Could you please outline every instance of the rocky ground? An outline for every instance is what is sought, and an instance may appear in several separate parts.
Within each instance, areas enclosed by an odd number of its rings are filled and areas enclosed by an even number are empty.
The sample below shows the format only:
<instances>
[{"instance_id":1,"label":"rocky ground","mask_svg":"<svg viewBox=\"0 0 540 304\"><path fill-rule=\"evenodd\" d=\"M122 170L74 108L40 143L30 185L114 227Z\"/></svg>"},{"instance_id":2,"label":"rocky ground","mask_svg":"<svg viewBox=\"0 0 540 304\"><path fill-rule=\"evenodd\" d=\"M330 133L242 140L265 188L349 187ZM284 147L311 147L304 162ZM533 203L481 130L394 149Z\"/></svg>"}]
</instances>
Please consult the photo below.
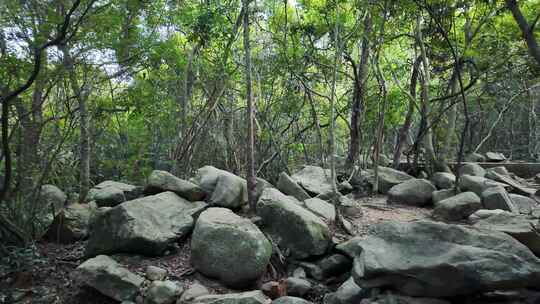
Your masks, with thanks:
<instances>
[{"instance_id":1,"label":"rocky ground","mask_svg":"<svg viewBox=\"0 0 540 304\"><path fill-rule=\"evenodd\" d=\"M144 188L108 180L90 190L88 203L65 205L66 196L54 186L47 184L42 193L45 203L62 207L51 222L43 241L26 250L15 250L0 259L0 303L37 303L238 304L304 304L314 303L337 304L359 304L540 303L540 207L536 193L538 186L533 179L527 180L514 175L501 166L486 170L474 162L462 167L458 193L453 189L457 178L451 173L439 172L424 180L386 167L379 167L379 178L375 179L372 171L359 170L349 179L338 184L339 193L334 193L326 171L319 167L306 166L290 176L282 172L275 186L259 178L257 186L257 213L252 213L246 205L246 181L228 172L208 166L201 168L191 180L181 180L164 171L153 171ZM359 190L376 187L380 194L368 195ZM335 224L335 206L339 206L341 221Z\"/></svg>"}]
</instances>

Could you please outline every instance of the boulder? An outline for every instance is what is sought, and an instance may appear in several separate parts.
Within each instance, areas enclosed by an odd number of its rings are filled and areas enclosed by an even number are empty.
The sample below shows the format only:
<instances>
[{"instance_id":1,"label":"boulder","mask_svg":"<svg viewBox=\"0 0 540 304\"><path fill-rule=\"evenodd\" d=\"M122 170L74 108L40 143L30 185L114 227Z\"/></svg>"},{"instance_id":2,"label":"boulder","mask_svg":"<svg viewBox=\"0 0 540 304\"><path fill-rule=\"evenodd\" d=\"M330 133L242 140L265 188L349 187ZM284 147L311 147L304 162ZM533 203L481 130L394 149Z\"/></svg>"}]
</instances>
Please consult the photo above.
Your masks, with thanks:
<instances>
[{"instance_id":1,"label":"boulder","mask_svg":"<svg viewBox=\"0 0 540 304\"><path fill-rule=\"evenodd\" d=\"M146 294L144 300L144 304L171 304L175 302L176 298L180 296L184 289L175 282L171 281L153 281L146 290Z\"/></svg>"},{"instance_id":2,"label":"boulder","mask_svg":"<svg viewBox=\"0 0 540 304\"><path fill-rule=\"evenodd\" d=\"M479 165L475 163L464 163L460 169L459 168L460 175L468 175L473 176L484 177L486 173L485 169Z\"/></svg>"},{"instance_id":3,"label":"boulder","mask_svg":"<svg viewBox=\"0 0 540 304\"><path fill-rule=\"evenodd\" d=\"M330 178L330 170L326 169L316 166L311 166L307 165L309 166L304 166L301 170L295 173L291 176L292 180L298 184L308 192L314 196L327 192L332 191L332 184Z\"/></svg>"},{"instance_id":4,"label":"boulder","mask_svg":"<svg viewBox=\"0 0 540 304\"><path fill-rule=\"evenodd\" d=\"M187 236L191 231L194 225L194 217L207 207L205 202L190 202L171 192L164 192L159 194L145 197L123 203L102 213L92 221L90 237L86 247L86 256L93 256L99 254L107 254L120 252L140 254L153 256L160 255L175 242Z\"/></svg>"},{"instance_id":5,"label":"boulder","mask_svg":"<svg viewBox=\"0 0 540 304\"><path fill-rule=\"evenodd\" d=\"M287 294L291 296L302 297L303 297L312 290L313 286L312 285L308 280L300 278L290 277L285 280Z\"/></svg>"},{"instance_id":6,"label":"boulder","mask_svg":"<svg viewBox=\"0 0 540 304\"><path fill-rule=\"evenodd\" d=\"M84 239L88 236L89 223L96 210L92 209L88 204L71 204L58 213L49 227L46 233L47 239L63 243L72 243Z\"/></svg>"},{"instance_id":7,"label":"boulder","mask_svg":"<svg viewBox=\"0 0 540 304\"><path fill-rule=\"evenodd\" d=\"M260 230L249 219L243 218L235 214L230 210L225 208L211 208L200 214L195 227L191 242L191 262L194 267L203 274L210 277L217 278L227 286L238 288L246 287L252 284L264 273L269 262L272 252L271 244Z\"/></svg>"},{"instance_id":8,"label":"boulder","mask_svg":"<svg viewBox=\"0 0 540 304\"><path fill-rule=\"evenodd\" d=\"M535 209L539 207L539 204L533 199L529 197L521 195L515 194L510 193L509 196L512 201L514 206L518 208L519 212L523 214L529 214Z\"/></svg>"},{"instance_id":9,"label":"boulder","mask_svg":"<svg viewBox=\"0 0 540 304\"><path fill-rule=\"evenodd\" d=\"M190 201L200 201L204 200L206 193L197 185L189 181L184 180L177 177L168 172L159 170L153 170L148 179L147 184L145 189L145 193L150 194L155 194L168 191L171 191L186 199Z\"/></svg>"},{"instance_id":10,"label":"boulder","mask_svg":"<svg viewBox=\"0 0 540 304\"><path fill-rule=\"evenodd\" d=\"M510 197L506 191L503 187L492 187L483 191L481 196L483 205L485 209L493 210L495 209L499 209L516 213L519 213L519 209L515 206Z\"/></svg>"},{"instance_id":11,"label":"boulder","mask_svg":"<svg viewBox=\"0 0 540 304\"><path fill-rule=\"evenodd\" d=\"M353 278L351 277L341 285L338 288L335 292L329 293L324 296L323 303L326 304L358 304L363 299L367 297L369 293L369 291L358 286L355 282Z\"/></svg>"},{"instance_id":12,"label":"boulder","mask_svg":"<svg viewBox=\"0 0 540 304\"><path fill-rule=\"evenodd\" d=\"M495 174L499 174L507 176L509 176L511 175L509 171L503 166L496 166L498 167L493 167L486 170L486 174L485 177L490 179L494 179L493 176Z\"/></svg>"},{"instance_id":13,"label":"boulder","mask_svg":"<svg viewBox=\"0 0 540 304\"><path fill-rule=\"evenodd\" d=\"M499 214L502 213L507 213L507 211L502 210L498 209L494 210L480 209L469 216L468 221L469 219L469 223L474 224L479 221L483 219L485 219L493 215Z\"/></svg>"},{"instance_id":14,"label":"boulder","mask_svg":"<svg viewBox=\"0 0 540 304\"><path fill-rule=\"evenodd\" d=\"M267 188L275 188L271 183L262 178L258 177L256 178L255 197L255 201L259 201L258 200L262 194L263 190Z\"/></svg>"},{"instance_id":15,"label":"boulder","mask_svg":"<svg viewBox=\"0 0 540 304\"><path fill-rule=\"evenodd\" d=\"M459 180L459 186L462 191L471 191L475 193L480 197L484 191L489 188L493 187L502 186L506 186L506 185L499 183L483 177L468 175L462 175Z\"/></svg>"},{"instance_id":16,"label":"boulder","mask_svg":"<svg viewBox=\"0 0 540 304\"><path fill-rule=\"evenodd\" d=\"M329 227L318 217L314 214L306 209L296 204L294 199L283 194L276 189L265 189L261 197L258 202L257 213L262 218L264 229L268 231L274 240L283 248L290 250L291 255L297 258L305 258L324 254L330 245L331 241L331 235Z\"/></svg>"},{"instance_id":17,"label":"boulder","mask_svg":"<svg viewBox=\"0 0 540 304\"><path fill-rule=\"evenodd\" d=\"M312 278L317 280L322 281L328 278L341 275L348 272L352 266L352 260L348 257L344 255L340 254L333 254L323 258L313 263L309 262L301 262L300 264L305 270L308 276Z\"/></svg>"},{"instance_id":18,"label":"boulder","mask_svg":"<svg viewBox=\"0 0 540 304\"><path fill-rule=\"evenodd\" d=\"M506 156L505 158L504 154L495 152L486 152L485 154L487 163L488 162L502 162L506 160Z\"/></svg>"},{"instance_id":19,"label":"boulder","mask_svg":"<svg viewBox=\"0 0 540 304\"><path fill-rule=\"evenodd\" d=\"M500 212L479 220L473 225L475 227L503 232L513 237L531 250L536 256L540 256L540 223L538 219L532 219L524 215L515 214L507 212Z\"/></svg>"},{"instance_id":20,"label":"boulder","mask_svg":"<svg viewBox=\"0 0 540 304\"><path fill-rule=\"evenodd\" d=\"M444 297L473 294L499 289L510 289L537 286L540 275L540 260L526 247L508 235L500 232L438 222L424 221L408 222L404 223L389 221L372 226L371 235L357 243L362 249L362 253L356 257L353 269L353 276L356 283L364 288L387 287L409 296Z\"/></svg>"},{"instance_id":21,"label":"boulder","mask_svg":"<svg viewBox=\"0 0 540 304\"><path fill-rule=\"evenodd\" d=\"M76 268L75 275L76 280L83 284L91 287L103 294L112 298L117 301L125 301L134 300L139 291L139 288L145 280L143 278L131 272L127 269L123 267L110 257L104 255L100 255L86 261Z\"/></svg>"},{"instance_id":22,"label":"boulder","mask_svg":"<svg viewBox=\"0 0 540 304\"><path fill-rule=\"evenodd\" d=\"M479 153L471 153L465 156L465 161L468 162L485 162L485 156Z\"/></svg>"},{"instance_id":23,"label":"boulder","mask_svg":"<svg viewBox=\"0 0 540 304\"><path fill-rule=\"evenodd\" d=\"M141 188L136 186L120 182L112 181L105 181L96 185L91 189L89 191L86 200L89 201L95 201L98 207L112 207L117 205L125 201L132 200L138 198L141 194Z\"/></svg>"},{"instance_id":24,"label":"boulder","mask_svg":"<svg viewBox=\"0 0 540 304\"><path fill-rule=\"evenodd\" d=\"M238 293L234 293L217 295L207 295L198 297L194 299L192 303L201 304L269 304L270 300L259 290L253 290L255 291L250 291Z\"/></svg>"},{"instance_id":25,"label":"boulder","mask_svg":"<svg viewBox=\"0 0 540 304\"><path fill-rule=\"evenodd\" d=\"M328 221L334 221L336 216L335 207L334 205L327 202L318 198L311 198L304 201L304 204L307 209L319 216Z\"/></svg>"},{"instance_id":26,"label":"boulder","mask_svg":"<svg viewBox=\"0 0 540 304\"><path fill-rule=\"evenodd\" d=\"M422 179L409 179L409 180L394 186L388 191L388 200L391 202L395 202L410 205L419 206L423 206L427 205L431 202L432 194L436 189L428 180Z\"/></svg>"},{"instance_id":27,"label":"boulder","mask_svg":"<svg viewBox=\"0 0 540 304\"><path fill-rule=\"evenodd\" d=\"M439 189L452 189L454 186L456 178L454 174L446 172L435 172L431 178L431 180L435 186Z\"/></svg>"},{"instance_id":28,"label":"boulder","mask_svg":"<svg viewBox=\"0 0 540 304\"><path fill-rule=\"evenodd\" d=\"M146 277L148 280L153 281L160 281L164 280L167 276L167 271L166 269L155 266L151 265L147 266L145 271Z\"/></svg>"},{"instance_id":29,"label":"boulder","mask_svg":"<svg viewBox=\"0 0 540 304\"><path fill-rule=\"evenodd\" d=\"M312 197L296 182L286 173L282 172L279 176L277 184L277 188L283 193L294 197L300 201L303 201Z\"/></svg>"},{"instance_id":30,"label":"boulder","mask_svg":"<svg viewBox=\"0 0 540 304\"><path fill-rule=\"evenodd\" d=\"M67 201L67 195L61 190L57 187L53 185L49 184L41 185L40 194L40 198L44 205L44 210L47 210L48 213L50 210L54 210L55 216L64 207Z\"/></svg>"},{"instance_id":31,"label":"boulder","mask_svg":"<svg viewBox=\"0 0 540 304\"><path fill-rule=\"evenodd\" d=\"M201 187L207 194L207 202L212 206L216 206L234 209L238 209L247 203L247 185L246 180L229 172L218 169L212 166L205 166L197 170L196 176L193 178L193 182Z\"/></svg>"},{"instance_id":32,"label":"boulder","mask_svg":"<svg viewBox=\"0 0 540 304\"><path fill-rule=\"evenodd\" d=\"M363 300L358 304L451 304L451 302L445 300L432 298L418 297L412 297L400 295L392 294L382 294L384 295L379 295L375 297Z\"/></svg>"},{"instance_id":33,"label":"boulder","mask_svg":"<svg viewBox=\"0 0 540 304\"><path fill-rule=\"evenodd\" d=\"M433 216L438 219L441 219L447 221L457 221L465 219L478 210L482 208L481 199L473 192L464 192L459 194L443 200L435 204L435 208L433 211Z\"/></svg>"},{"instance_id":34,"label":"boulder","mask_svg":"<svg viewBox=\"0 0 540 304\"><path fill-rule=\"evenodd\" d=\"M388 167L378 166L378 191L383 194L386 194L391 188L408 180L413 179L413 177L404 172L400 171ZM374 183L374 179L373 175L369 178L372 184Z\"/></svg>"},{"instance_id":35,"label":"boulder","mask_svg":"<svg viewBox=\"0 0 540 304\"><path fill-rule=\"evenodd\" d=\"M274 304L312 304L312 302L306 300L298 297L289 296L286 296L275 299L270 303Z\"/></svg>"},{"instance_id":36,"label":"boulder","mask_svg":"<svg viewBox=\"0 0 540 304\"><path fill-rule=\"evenodd\" d=\"M188 288L183 292L180 298L177 302L177 304L180 304L192 302L195 298L207 295L211 294L210 293L210 291L203 285L197 282L195 282Z\"/></svg>"},{"instance_id":37,"label":"boulder","mask_svg":"<svg viewBox=\"0 0 540 304\"><path fill-rule=\"evenodd\" d=\"M448 198L453 196L456 195L454 189L445 189L441 190L438 190L433 192L432 195L432 200L434 204L436 204L441 201Z\"/></svg>"}]
</instances>

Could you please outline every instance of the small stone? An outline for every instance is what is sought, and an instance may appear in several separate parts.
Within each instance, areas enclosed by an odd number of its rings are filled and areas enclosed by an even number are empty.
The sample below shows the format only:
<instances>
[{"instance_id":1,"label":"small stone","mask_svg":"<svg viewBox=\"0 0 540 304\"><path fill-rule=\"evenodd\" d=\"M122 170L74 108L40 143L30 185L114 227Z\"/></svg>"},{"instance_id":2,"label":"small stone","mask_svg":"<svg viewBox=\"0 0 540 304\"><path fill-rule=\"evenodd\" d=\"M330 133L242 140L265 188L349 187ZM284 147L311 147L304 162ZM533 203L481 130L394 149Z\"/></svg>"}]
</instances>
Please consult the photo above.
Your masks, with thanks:
<instances>
[{"instance_id":1,"label":"small stone","mask_svg":"<svg viewBox=\"0 0 540 304\"><path fill-rule=\"evenodd\" d=\"M203 285L199 283L195 282L185 291L177 302L177 304L187 303L192 301L196 298L202 296L210 294L210 291Z\"/></svg>"},{"instance_id":2,"label":"small stone","mask_svg":"<svg viewBox=\"0 0 540 304\"><path fill-rule=\"evenodd\" d=\"M270 304L312 304L312 302L306 300L301 298L289 296L283 296L285 297L281 297L271 302L273 303Z\"/></svg>"},{"instance_id":3,"label":"small stone","mask_svg":"<svg viewBox=\"0 0 540 304\"><path fill-rule=\"evenodd\" d=\"M167 275L167 270L159 267L153 266L151 266L151 265L147 267L145 272L146 274L146 278L151 281L155 281L160 280L160 281L165 279Z\"/></svg>"},{"instance_id":4,"label":"small stone","mask_svg":"<svg viewBox=\"0 0 540 304\"><path fill-rule=\"evenodd\" d=\"M296 278L306 278L307 276L305 270L301 267L297 267L293 272L292 276Z\"/></svg>"},{"instance_id":5,"label":"small stone","mask_svg":"<svg viewBox=\"0 0 540 304\"><path fill-rule=\"evenodd\" d=\"M176 282L170 281L155 281L150 284L147 290L146 296L144 300L144 304L169 304L174 303L175 299L183 292L183 288L179 286Z\"/></svg>"},{"instance_id":6,"label":"small stone","mask_svg":"<svg viewBox=\"0 0 540 304\"><path fill-rule=\"evenodd\" d=\"M312 287L312 285L308 280L299 278L291 277L290 277L285 280L287 292L288 295L293 296L303 297L304 296L309 292L311 291Z\"/></svg>"}]
</instances>

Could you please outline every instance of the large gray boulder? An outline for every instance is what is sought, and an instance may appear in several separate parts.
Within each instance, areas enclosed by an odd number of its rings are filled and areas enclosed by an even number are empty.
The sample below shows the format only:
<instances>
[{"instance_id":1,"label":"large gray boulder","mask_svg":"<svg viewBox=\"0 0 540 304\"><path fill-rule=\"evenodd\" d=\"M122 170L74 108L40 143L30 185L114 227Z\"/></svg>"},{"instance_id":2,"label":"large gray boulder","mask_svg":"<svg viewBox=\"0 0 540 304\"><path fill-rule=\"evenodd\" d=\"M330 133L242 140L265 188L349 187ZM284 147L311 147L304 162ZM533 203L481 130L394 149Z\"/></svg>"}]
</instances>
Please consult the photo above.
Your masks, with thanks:
<instances>
[{"instance_id":1,"label":"large gray boulder","mask_svg":"<svg viewBox=\"0 0 540 304\"><path fill-rule=\"evenodd\" d=\"M207 295L198 297L194 299L192 303L197 304L270 304L270 299L265 296L262 291L258 290L253 290L255 291L250 291L238 293L234 293L217 295Z\"/></svg>"},{"instance_id":2,"label":"large gray boulder","mask_svg":"<svg viewBox=\"0 0 540 304\"><path fill-rule=\"evenodd\" d=\"M404 172L400 171L388 167L378 166L378 191L383 194L386 194L391 188L408 180L413 179L413 177ZM374 183L374 177L372 174L369 178L372 184Z\"/></svg>"},{"instance_id":3,"label":"large gray boulder","mask_svg":"<svg viewBox=\"0 0 540 304\"><path fill-rule=\"evenodd\" d=\"M435 204L443 200L451 197L455 195L456 195L454 189L441 189L443 190L438 190L433 192L432 195L432 202Z\"/></svg>"},{"instance_id":4,"label":"large gray boulder","mask_svg":"<svg viewBox=\"0 0 540 304\"><path fill-rule=\"evenodd\" d=\"M164 192L159 194L145 197L123 203L104 212L92 221L90 237L86 247L86 256L94 256L100 254L108 254L120 252L133 253L153 256L160 255L173 243L187 236L191 231L194 225L194 216L198 215L207 205L203 202L190 202L171 192Z\"/></svg>"},{"instance_id":5,"label":"large gray boulder","mask_svg":"<svg viewBox=\"0 0 540 304\"><path fill-rule=\"evenodd\" d=\"M435 172L431 178L431 180L435 186L439 189L452 189L454 186L456 178L454 174L447 172Z\"/></svg>"},{"instance_id":6,"label":"large gray boulder","mask_svg":"<svg viewBox=\"0 0 540 304\"><path fill-rule=\"evenodd\" d=\"M473 192L464 192L459 194L443 200L435 204L435 208L433 212L433 216L438 219L449 221L457 221L465 219L478 210L482 208L481 199Z\"/></svg>"},{"instance_id":7,"label":"large gray boulder","mask_svg":"<svg viewBox=\"0 0 540 304\"><path fill-rule=\"evenodd\" d=\"M485 209L492 210L499 209L516 213L519 213L519 209L515 206L510 197L506 191L503 187L490 187L482 192L481 196L483 205Z\"/></svg>"},{"instance_id":8,"label":"large gray boulder","mask_svg":"<svg viewBox=\"0 0 540 304\"><path fill-rule=\"evenodd\" d=\"M503 232L511 236L529 248L535 255L540 256L540 223L538 219L534 219L524 215L520 215L507 212L499 212L478 220L474 225L475 227Z\"/></svg>"},{"instance_id":9,"label":"large gray boulder","mask_svg":"<svg viewBox=\"0 0 540 304\"><path fill-rule=\"evenodd\" d=\"M47 238L50 240L62 243L70 243L85 239L88 235L89 224L92 216L96 213L96 210L91 208L88 204L71 204L59 212L48 229L46 233Z\"/></svg>"},{"instance_id":10,"label":"large gray boulder","mask_svg":"<svg viewBox=\"0 0 540 304\"><path fill-rule=\"evenodd\" d=\"M459 180L459 186L462 191L471 191L475 193L480 197L484 191L489 188L493 187L502 186L507 186L503 184L483 177L478 176L466 175L462 175Z\"/></svg>"},{"instance_id":11,"label":"large gray boulder","mask_svg":"<svg viewBox=\"0 0 540 304\"><path fill-rule=\"evenodd\" d=\"M485 153L486 159L486 161L491 162L502 162L506 160L506 158L504 155L504 154L496 152L487 152Z\"/></svg>"},{"instance_id":12,"label":"large gray boulder","mask_svg":"<svg viewBox=\"0 0 540 304\"><path fill-rule=\"evenodd\" d=\"M510 193L509 196L513 203L518 209L520 213L525 214L529 214L535 209L540 207L538 203L533 199L529 197L521 195L515 194Z\"/></svg>"},{"instance_id":13,"label":"large gray boulder","mask_svg":"<svg viewBox=\"0 0 540 304\"><path fill-rule=\"evenodd\" d=\"M310 211L328 221L334 221L336 216L335 207L334 205L327 202L321 199L317 198L311 198L304 201L304 203L305 207Z\"/></svg>"},{"instance_id":14,"label":"large gray boulder","mask_svg":"<svg viewBox=\"0 0 540 304\"><path fill-rule=\"evenodd\" d=\"M195 227L191 242L191 264L199 271L209 277L217 278L226 285L231 287L240 288L252 285L265 271L272 253L272 246L261 231L248 219L238 216L228 209L224 208L211 208L200 214Z\"/></svg>"},{"instance_id":15,"label":"large gray boulder","mask_svg":"<svg viewBox=\"0 0 540 304\"><path fill-rule=\"evenodd\" d=\"M64 207L67 201L67 196L62 190L55 186L50 184L46 184L41 186L40 193L40 198L44 205L46 205L42 208L48 212L52 209L56 215Z\"/></svg>"},{"instance_id":16,"label":"large gray boulder","mask_svg":"<svg viewBox=\"0 0 540 304\"><path fill-rule=\"evenodd\" d=\"M432 193L437 189L428 180L422 179L410 179L394 186L388 191L388 200L391 202L395 202L410 205L419 206L423 206L427 205L431 203Z\"/></svg>"},{"instance_id":17,"label":"large gray boulder","mask_svg":"<svg viewBox=\"0 0 540 304\"><path fill-rule=\"evenodd\" d=\"M98 207L112 207L117 205L123 202L135 199L139 197L141 193L141 188L136 186L120 182L112 181L104 181L94 186L91 190L89 190L86 200L89 201L95 201Z\"/></svg>"},{"instance_id":18,"label":"large gray boulder","mask_svg":"<svg viewBox=\"0 0 540 304\"><path fill-rule=\"evenodd\" d=\"M123 267L110 257L104 255L100 255L88 260L78 266L75 272L75 278L81 283L91 287L103 294L112 298L117 301L127 301L134 300L138 293L140 288L144 281L143 278L131 272L127 269Z\"/></svg>"},{"instance_id":19,"label":"large gray boulder","mask_svg":"<svg viewBox=\"0 0 540 304\"><path fill-rule=\"evenodd\" d=\"M403 223L388 221L374 226L370 235L357 243L363 252L356 257L352 273L356 283L364 288L383 287L392 288L403 294L410 296L439 297L447 297L479 293L493 290L521 288L537 286L540 275L540 260L525 246L506 234L496 231L480 229L428 221L420 221Z\"/></svg>"},{"instance_id":20,"label":"large gray boulder","mask_svg":"<svg viewBox=\"0 0 540 304\"><path fill-rule=\"evenodd\" d=\"M311 166L307 165L309 166L304 166L301 170L295 173L291 176L292 180L298 184L308 192L314 196L331 191L332 191L332 184L330 178L331 177L330 170L326 169L316 166Z\"/></svg>"},{"instance_id":21,"label":"large gray boulder","mask_svg":"<svg viewBox=\"0 0 540 304\"><path fill-rule=\"evenodd\" d=\"M282 172L279 177L277 184L277 188L283 193L294 197L300 201L303 201L312 197L295 181L286 173Z\"/></svg>"},{"instance_id":22,"label":"large gray boulder","mask_svg":"<svg viewBox=\"0 0 540 304\"><path fill-rule=\"evenodd\" d=\"M313 304L313 303L302 298L290 296L283 296L272 301L271 303L274 304Z\"/></svg>"},{"instance_id":23,"label":"large gray boulder","mask_svg":"<svg viewBox=\"0 0 540 304\"><path fill-rule=\"evenodd\" d=\"M198 185L207 193L207 201L209 205L233 209L237 209L248 203L247 202L247 185L246 180L229 172L210 166L205 166L197 170L195 177L191 180Z\"/></svg>"},{"instance_id":24,"label":"large gray boulder","mask_svg":"<svg viewBox=\"0 0 540 304\"><path fill-rule=\"evenodd\" d=\"M262 195L258 201L257 210L258 215L262 218L264 229L268 231L274 240L278 242L279 246L290 250L291 255L297 258L306 258L310 256L316 256L325 253L331 242L331 234L328 226L317 216L311 212L295 203L294 199L283 194L276 189L269 188L264 190Z\"/></svg>"},{"instance_id":25,"label":"large gray boulder","mask_svg":"<svg viewBox=\"0 0 540 304\"><path fill-rule=\"evenodd\" d=\"M329 293L324 296L323 303L326 304L358 304L362 299L366 298L369 294L368 290L364 289L357 285L352 277L351 277L341 285L338 288L335 292Z\"/></svg>"},{"instance_id":26,"label":"large gray boulder","mask_svg":"<svg viewBox=\"0 0 540 304\"><path fill-rule=\"evenodd\" d=\"M460 169L459 170L460 174L462 175L466 175L484 177L486 173L485 169L479 165L475 163L464 163Z\"/></svg>"},{"instance_id":27,"label":"large gray boulder","mask_svg":"<svg viewBox=\"0 0 540 304\"><path fill-rule=\"evenodd\" d=\"M171 191L186 199L190 201L200 201L204 200L206 193L197 185L189 181L184 180L177 177L168 172L159 170L153 170L148 179L147 184L145 189L145 193L150 194L155 194L167 191Z\"/></svg>"}]
</instances>

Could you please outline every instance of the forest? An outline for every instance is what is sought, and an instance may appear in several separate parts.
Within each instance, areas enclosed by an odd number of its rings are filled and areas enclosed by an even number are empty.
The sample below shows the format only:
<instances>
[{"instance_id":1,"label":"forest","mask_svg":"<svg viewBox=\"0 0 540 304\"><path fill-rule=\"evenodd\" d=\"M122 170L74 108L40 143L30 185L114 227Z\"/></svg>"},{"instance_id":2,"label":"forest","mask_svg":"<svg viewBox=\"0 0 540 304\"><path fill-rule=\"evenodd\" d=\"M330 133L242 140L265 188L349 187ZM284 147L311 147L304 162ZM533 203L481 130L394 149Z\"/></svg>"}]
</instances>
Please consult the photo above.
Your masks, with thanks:
<instances>
[{"instance_id":1,"label":"forest","mask_svg":"<svg viewBox=\"0 0 540 304\"><path fill-rule=\"evenodd\" d=\"M0 0L0 303L270 304L437 304L540 303L540 0L198 0Z\"/></svg>"}]
</instances>

